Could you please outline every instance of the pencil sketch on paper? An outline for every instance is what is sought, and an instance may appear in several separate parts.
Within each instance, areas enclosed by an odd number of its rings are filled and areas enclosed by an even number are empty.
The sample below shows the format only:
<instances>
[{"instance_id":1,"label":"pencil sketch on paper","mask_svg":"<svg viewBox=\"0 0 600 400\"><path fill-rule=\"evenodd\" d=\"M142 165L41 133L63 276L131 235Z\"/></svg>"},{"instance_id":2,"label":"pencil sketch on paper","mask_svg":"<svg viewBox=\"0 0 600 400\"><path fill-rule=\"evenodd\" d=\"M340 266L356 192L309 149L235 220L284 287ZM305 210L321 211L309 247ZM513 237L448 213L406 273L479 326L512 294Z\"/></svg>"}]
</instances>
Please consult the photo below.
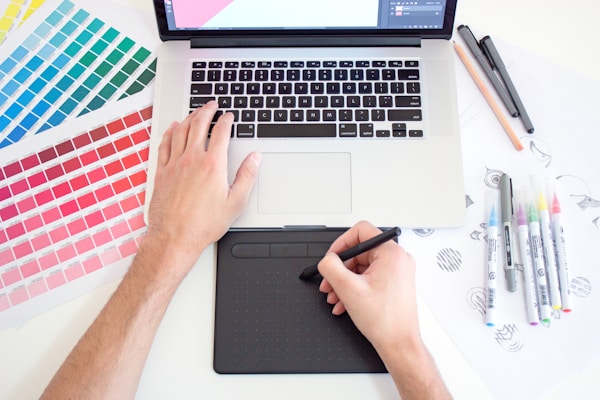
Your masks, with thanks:
<instances>
[{"instance_id":1,"label":"pencil sketch on paper","mask_svg":"<svg viewBox=\"0 0 600 400\"><path fill-rule=\"evenodd\" d=\"M469 208L472 204L473 206L474 202L471 197L470 195L466 194L465 196L466 208Z\"/></svg>"},{"instance_id":2,"label":"pencil sketch on paper","mask_svg":"<svg viewBox=\"0 0 600 400\"><path fill-rule=\"evenodd\" d=\"M435 231L433 228L419 228L417 229L413 229L413 232L418 236L423 237L427 237L432 235Z\"/></svg>"},{"instance_id":3,"label":"pencil sketch on paper","mask_svg":"<svg viewBox=\"0 0 600 400\"><path fill-rule=\"evenodd\" d=\"M462 254L457 250L449 248L444 248L439 251L436 256L438 267L443 270L449 272L454 272L459 271L462 265Z\"/></svg>"},{"instance_id":4,"label":"pencil sketch on paper","mask_svg":"<svg viewBox=\"0 0 600 400\"><path fill-rule=\"evenodd\" d=\"M480 241L481 239L481 235L484 233L478 230L475 230L470 233L470 236L473 241L474 240Z\"/></svg>"},{"instance_id":5,"label":"pencil sketch on paper","mask_svg":"<svg viewBox=\"0 0 600 400\"><path fill-rule=\"evenodd\" d=\"M497 343L505 350L509 352L517 352L521 350L524 346L519 330L515 324L506 324L501 328L496 330L494 336Z\"/></svg>"},{"instance_id":6,"label":"pencil sketch on paper","mask_svg":"<svg viewBox=\"0 0 600 400\"><path fill-rule=\"evenodd\" d=\"M472 287L467 293L466 300L469 307L475 310L483 317L486 313L486 292L485 288L481 287Z\"/></svg>"},{"instance_id":7,"label":"pencil sketch on paper","mask_svg":"<svg viewBox=\"0 0 600 400\"><path fill-rule=\"evenodd\" d=\"M576 296L583 298L588 297L592 292L592 284L587 278L583 277L576 277L570 280L570 285L571 293Z\"/></svg>"},{"instance_id":8,"label":"pencil sketch on paper","mask_svg":"<svg viewBox=\"0 0 600 400\"><path fill-rule=\"evenodd\" d=\"M494 189L499 189L500 179L504 172L499 170L491 169L485 166L486 170L485 176L484 178L484 182L489 188Z\"/></svg>"},{"instance_id":9,"label":"pencil sketch on paper","mask_svg":"<svg viewBox=\"0 0 600 400\"><path fill-rule=\"evenodd\" d=\"M525 141L529 141L529 150L535 160L541 163L545 168L549 167L552 161L552 152L549 145L543 141L539 139L539 137L534 138L530 136L524 136L521 138Z\"/></svg>"},{"instance_id":10,"label":"pencil sketch on paper","mask_svg":"<svg viewBox=\"0 0 600 400\"><path fill-rule=\"evenodd\" d=\"M583 211L587 210L589 208L600 208L600 200L593 199L590 187L583 179L573 175L560 175L555 179L560 182L560 184L564 193L568 193L570 198L574 200L579 208Z\"/></svg>"}]
</instances>

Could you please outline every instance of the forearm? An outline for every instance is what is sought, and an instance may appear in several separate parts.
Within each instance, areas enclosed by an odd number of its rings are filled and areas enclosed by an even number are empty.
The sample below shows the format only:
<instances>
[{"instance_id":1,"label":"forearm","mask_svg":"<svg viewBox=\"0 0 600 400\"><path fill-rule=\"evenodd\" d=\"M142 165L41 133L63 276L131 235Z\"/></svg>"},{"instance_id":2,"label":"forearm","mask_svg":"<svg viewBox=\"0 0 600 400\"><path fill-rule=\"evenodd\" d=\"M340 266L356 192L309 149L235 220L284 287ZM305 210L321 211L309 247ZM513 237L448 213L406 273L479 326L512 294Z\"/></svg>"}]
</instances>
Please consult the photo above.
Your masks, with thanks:
<instances>
[{"instance_id":1,"label":"forearm","mask_svg":"<svg viewBox=\"0 0 600 400\"><path fill-rule=\"evenodd\" d=\"M432 357L424 344L419 337L414 340L410 340L395 344L388 344L380 353L385 364L403 400L426 399L431 399L440 400L452 398L438 370Z\"/></svg>"},{"instance_id":2,"label":"forearm","mask_svg":"<svg viewBox=\"0 0 600 400\"><path fill-rule=\"evenodd\" d=\"M155 238L146 237L127 274L100 314L74 348L45 391L42 398L134 398L141 373L155 334L174 292L187 271L180 263L195 263L192 259L181 259L182 254L174 252ZM180 259L174 259L176 253Z\"/></svg>"}]
</instances>

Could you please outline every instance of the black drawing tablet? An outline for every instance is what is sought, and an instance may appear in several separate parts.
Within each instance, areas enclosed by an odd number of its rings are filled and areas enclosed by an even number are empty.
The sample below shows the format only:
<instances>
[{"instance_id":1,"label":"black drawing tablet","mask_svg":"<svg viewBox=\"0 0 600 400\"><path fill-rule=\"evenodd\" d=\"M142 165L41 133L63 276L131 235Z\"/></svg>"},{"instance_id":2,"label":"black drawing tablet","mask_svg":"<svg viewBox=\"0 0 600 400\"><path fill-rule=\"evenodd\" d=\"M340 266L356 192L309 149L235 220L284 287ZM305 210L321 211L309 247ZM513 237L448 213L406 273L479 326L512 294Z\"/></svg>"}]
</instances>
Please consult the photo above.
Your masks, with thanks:
<instances>
[{"instance_id":1,"label":"black drawing tablet","mask_svg":"<svg viewBox=\"0 0 600 400\"><path fill-rule=\"evenodd\" d=\"M258 230L229 231L218 243L216 285L216 304L214 342L214 370L219 373L330 373L353 372L386 372L384 365L370 343L358 330L347 315L335 316L331 314L331 305L326 303L326 296L318 291L319 279L308 282L300 280L298 276L305 267L319 261L334 241L345 229L285 230L278 229L268 230Z\"/></svg>"}]
</instances>

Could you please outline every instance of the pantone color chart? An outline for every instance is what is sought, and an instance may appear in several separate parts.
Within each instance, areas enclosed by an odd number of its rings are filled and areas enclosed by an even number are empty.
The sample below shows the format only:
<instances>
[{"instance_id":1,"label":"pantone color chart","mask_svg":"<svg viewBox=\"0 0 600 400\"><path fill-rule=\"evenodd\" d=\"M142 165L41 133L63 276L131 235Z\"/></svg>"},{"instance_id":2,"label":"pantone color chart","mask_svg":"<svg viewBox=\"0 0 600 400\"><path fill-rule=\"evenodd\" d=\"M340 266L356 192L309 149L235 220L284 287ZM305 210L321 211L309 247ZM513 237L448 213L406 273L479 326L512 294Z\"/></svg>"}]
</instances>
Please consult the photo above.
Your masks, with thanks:
<instances>
[{"instance_id":1,"label":"pantone color chart","mask_svg":"<svg viewBox=\"0 0 600 400\"><path fill-rule=\"evenodd\" d=\"M147 86L155 76L156 60L148 46L143 46L129 36L70 0L48 1L0 47L0 148L16 143L25 137L42 132L61 123L70 118L79 116L99 108L109 101L120 99L138 92Z\"/></svg>"},{"instance_id":2,"label":"pantone color chart","mask_svg":"<svg viewBox=\"0 0 600 400\"><path fill-rule=\"evenodd\" d=\"M43 4L45 0L10 0L7 5L3 3L0 3L0 12L2 13L0 17L0 44L3 42L11 31L16 28L24 21L39 7Z\"/></svg>"},{"instance_id":3,"label":"pantone color chart","mask_svg":"<svg viewBox=\"0 0 600 400\"><path fill-rule=\"evenodd\" d=\"M117 264L120 273L125 271L145 232L143 212L151 114L151 107L134 108L130 98L54 128L41 137L32 138L0 151L0 266L0 329L10 326L13 318L21 318L28 313L18 310L20 305L42 297L43 305L52 303L46 298L59 288L96 274L116 263L126 260L125 264ZM75 122L87 129L73 128ZM129 112L116 111L116 105ZM15 150L22 154L15 159Z\"/></svg>"}]
</instances>

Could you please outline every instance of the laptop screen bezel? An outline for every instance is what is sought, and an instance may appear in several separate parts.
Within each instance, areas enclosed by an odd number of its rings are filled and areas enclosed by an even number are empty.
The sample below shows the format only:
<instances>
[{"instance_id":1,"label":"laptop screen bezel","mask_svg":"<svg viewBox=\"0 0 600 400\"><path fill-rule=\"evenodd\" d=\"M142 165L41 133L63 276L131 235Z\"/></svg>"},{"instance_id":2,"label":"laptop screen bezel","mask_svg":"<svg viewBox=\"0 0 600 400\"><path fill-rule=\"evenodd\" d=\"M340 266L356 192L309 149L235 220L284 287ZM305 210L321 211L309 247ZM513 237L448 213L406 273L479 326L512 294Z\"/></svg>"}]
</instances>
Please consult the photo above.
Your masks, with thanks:
<instances>
[{"instance_id":1,"label":"laptop screen bezel","mask_svg":"<svg viewBox=\"0 0 600 400\"><path fill-rule=\"evenodd\" d=\"M159 36L162 41L179 40L190 40L194 38L203 38L208 39L213 38L221 40L232 39L243 37L254 37L261 38L261 43L269 46L269 36L279 39L274 43L281 43L281 38L288 39L290 45L294 45L294 38L319 37L334 38L327 43L334 43L339 40L340 45L347 45L348 39L364 37L417 37L423 39L450 39L452 35L456 8L457 0L447 0L443 25L442 29L340 29L334 28L326 29L291 29L287 30L261 29L210 30L170 30L168 26L164 0L155 0L153 1Z\"/></svg>"}]
</instances>

